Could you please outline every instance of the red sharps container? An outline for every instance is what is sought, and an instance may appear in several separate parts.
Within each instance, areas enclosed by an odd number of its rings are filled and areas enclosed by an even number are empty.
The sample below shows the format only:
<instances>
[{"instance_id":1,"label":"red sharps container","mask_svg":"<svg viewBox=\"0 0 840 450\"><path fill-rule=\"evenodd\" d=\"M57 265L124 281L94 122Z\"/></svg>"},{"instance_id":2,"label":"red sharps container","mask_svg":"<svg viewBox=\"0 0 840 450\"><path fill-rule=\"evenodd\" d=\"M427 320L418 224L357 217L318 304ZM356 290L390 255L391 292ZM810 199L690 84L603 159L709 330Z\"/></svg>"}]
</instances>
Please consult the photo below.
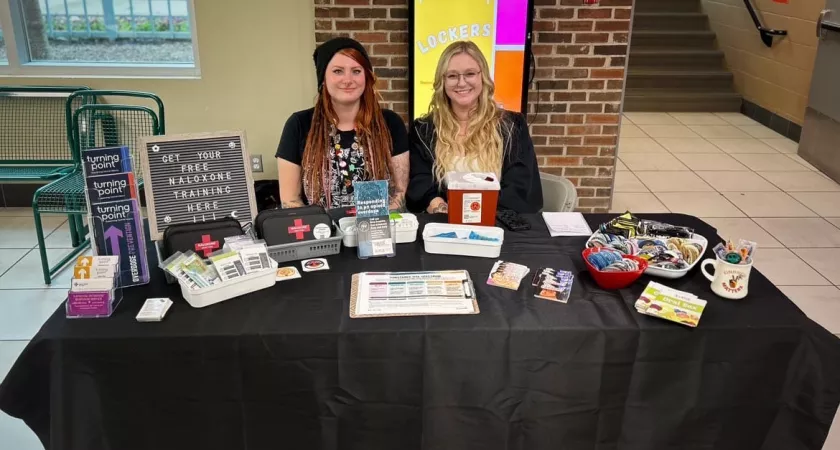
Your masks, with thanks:
<instances>
[{"instance_id":1,"label":"red sharps container","mask_svg":"<svg viewBox=\"0 0 840 450\"><path fill-rule=\"evenodd\" d=\"M452 224L462 224L488 226L495 226L496 212L500 187L500 183L497 176L493 173L469 172L448 172L444 180L448 190L448 221Z\"/></svg>"}]
</instances>

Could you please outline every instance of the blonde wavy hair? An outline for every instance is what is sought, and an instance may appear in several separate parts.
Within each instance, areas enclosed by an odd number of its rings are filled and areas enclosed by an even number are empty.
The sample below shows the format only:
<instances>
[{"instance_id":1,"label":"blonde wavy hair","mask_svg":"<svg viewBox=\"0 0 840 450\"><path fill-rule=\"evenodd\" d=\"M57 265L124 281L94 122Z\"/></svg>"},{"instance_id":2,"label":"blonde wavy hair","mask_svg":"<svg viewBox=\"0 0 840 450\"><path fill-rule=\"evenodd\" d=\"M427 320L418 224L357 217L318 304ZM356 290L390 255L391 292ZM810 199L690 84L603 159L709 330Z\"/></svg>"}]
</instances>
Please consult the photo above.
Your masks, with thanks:
<instances>
[{"instance_id":1,"label":"blonde wavy hair","mask_svg":"<svg viewBox=\"0 0 840 450\"><path fill-rule=\"evenodd\" d=\"M456 41L445 48L438 62L433 86L434 92L427 117L431 118L436 130L437 139L433 171L438 183L442 183L446 172L453 171L457 157L462 155L466 158L475 159L478 171L495 173L500 178L503 159L506 152L503 136L503 127L509 135L513 124L503 120L503 111L494 100L495 85L490 76L490 69L486 59L477 45L470 41ZM470 116L465 138L459 142L458 137L460 126L445 90L446 74L451 58L465 52L478 63L483 86L476 108Z\"/></svg>"}]
</instances>

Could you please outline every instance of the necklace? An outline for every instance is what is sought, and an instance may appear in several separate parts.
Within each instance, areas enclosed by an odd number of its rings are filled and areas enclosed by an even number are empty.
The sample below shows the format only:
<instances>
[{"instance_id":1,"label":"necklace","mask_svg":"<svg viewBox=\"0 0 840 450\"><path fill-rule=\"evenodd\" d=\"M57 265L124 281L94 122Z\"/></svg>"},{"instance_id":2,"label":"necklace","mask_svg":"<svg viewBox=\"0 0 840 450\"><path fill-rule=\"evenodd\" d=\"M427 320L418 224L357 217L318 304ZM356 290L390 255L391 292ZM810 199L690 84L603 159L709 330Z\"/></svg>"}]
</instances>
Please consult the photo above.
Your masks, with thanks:
<instances>
[{"instance_id":1,"label":"necklace","mask_svg":"<svg viewBox=\"0 0 840 450\"><path fill-rule=\"evenodd\" d=\"M332 158L338 165L337 170L341 185L337 187L339 192L344 192L348 193L352 192L352 183L358 172L360 172L365 164L364 159L364 147L357 132L354 136L354 141L351 145L351 150L350 154L345 154L346 149L342 149L341 142L341 136L334 124L330 124L329 145L328 151Z\"/></svg>"}]
</instances>

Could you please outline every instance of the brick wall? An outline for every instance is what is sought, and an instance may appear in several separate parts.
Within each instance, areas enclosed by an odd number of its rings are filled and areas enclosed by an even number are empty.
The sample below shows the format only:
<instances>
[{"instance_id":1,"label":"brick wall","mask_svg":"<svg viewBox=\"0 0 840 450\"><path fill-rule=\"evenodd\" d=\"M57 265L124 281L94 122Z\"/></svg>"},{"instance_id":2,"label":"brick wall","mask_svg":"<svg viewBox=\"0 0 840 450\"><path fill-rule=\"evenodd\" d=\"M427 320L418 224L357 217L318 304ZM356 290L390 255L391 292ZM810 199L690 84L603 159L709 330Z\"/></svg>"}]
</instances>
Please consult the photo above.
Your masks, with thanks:
<instances>
[{"instance_id":1,"label":"brick wall","mask_svg":"<svg viewBox=\"0 0 840 450\"><path fill-rule=\"evenodd\" d=\"M528 117L541 171L565 176L577 186L579 196L578 211L599 212L608 209L611 201L619 118L627 58L632 0L600 0L600 4L583 6L581 0L534 0L536 10L534 16L532 50L536 59L535 79L530 88ZM350 36L363 43L368 50L377 74L385 106L408 118L408 0L314 0L317 45L335 36Z\"/></svg>"}]
</instances>

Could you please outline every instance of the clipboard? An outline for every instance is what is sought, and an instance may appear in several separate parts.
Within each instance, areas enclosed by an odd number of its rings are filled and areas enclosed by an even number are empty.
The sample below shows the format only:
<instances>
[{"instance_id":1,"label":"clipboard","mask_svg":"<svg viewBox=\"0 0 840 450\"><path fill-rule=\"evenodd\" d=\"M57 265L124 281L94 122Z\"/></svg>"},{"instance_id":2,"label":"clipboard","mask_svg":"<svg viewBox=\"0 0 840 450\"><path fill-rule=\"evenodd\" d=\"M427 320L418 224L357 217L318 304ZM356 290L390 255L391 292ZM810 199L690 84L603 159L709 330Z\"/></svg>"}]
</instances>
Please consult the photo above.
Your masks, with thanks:
<instances>
[{"instance_id":1,"label":"clipboard","mask_svg":"<svg viewBox=\"0 0 840 450\"><path fill-rule=\"evenodd\" d=\"M360 273L353 274L351 280L350 303L349 312L350 318L397 317L423 316L438 315L473 315L481 313L477 303L477 297L475 287L473 282L467 271L463 271L466 275L468 286L473 294L472 299L472 311L460 313L416 313L394 314L390 313L376 314L361 314L357 313L358 301L360 285Z\"/></svg>"}]
</instances>

